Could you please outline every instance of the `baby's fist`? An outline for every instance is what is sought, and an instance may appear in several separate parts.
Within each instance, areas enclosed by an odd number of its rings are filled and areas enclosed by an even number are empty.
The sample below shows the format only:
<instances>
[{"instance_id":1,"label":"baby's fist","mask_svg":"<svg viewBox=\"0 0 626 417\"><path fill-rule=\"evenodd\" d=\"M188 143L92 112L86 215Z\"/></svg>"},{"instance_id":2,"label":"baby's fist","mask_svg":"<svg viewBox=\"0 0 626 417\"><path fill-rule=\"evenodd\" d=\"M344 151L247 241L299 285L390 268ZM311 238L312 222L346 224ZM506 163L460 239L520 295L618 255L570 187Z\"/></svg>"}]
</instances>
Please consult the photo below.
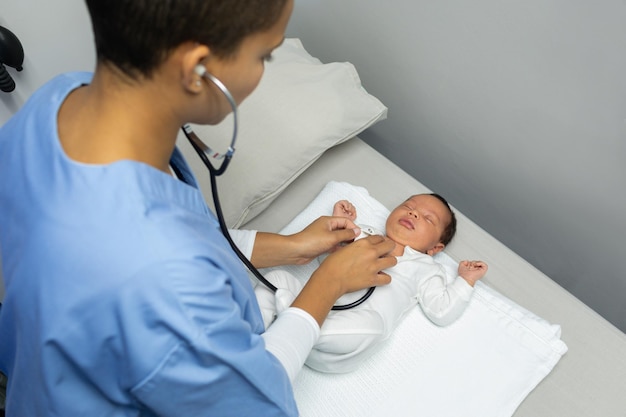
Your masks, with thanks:
<instances>
[{"instance_id":1,"label":"baby's fist","mask_svg":"<svg viewBox=\"0 0 626 417\"><path fill-rule=\"evenodd\" d=\"M459 276L466 280L471 286L474 286L475 282L482 278L486 273L488 269L488 265L484 262L480 261L472 261L464 260L459 263L458 272Z\"/></svg>"}]
</instances>

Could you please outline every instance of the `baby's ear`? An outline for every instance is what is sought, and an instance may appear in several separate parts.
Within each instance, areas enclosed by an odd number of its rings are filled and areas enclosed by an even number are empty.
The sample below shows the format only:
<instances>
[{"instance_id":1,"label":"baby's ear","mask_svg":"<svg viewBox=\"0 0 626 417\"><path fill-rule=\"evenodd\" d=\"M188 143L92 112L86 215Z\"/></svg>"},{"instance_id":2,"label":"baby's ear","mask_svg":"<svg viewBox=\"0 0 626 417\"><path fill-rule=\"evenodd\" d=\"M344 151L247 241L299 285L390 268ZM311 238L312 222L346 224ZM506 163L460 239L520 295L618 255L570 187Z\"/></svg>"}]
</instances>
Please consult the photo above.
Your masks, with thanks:
<instances>
[{"instance_id":1,"label":"baby's ear","mask_svg":"<svg viewBox=\"0 0 626 417\"><path fill-rule=\"evenodd\" d=\"M445 247L445 246L443 243L439 242L432 248L426 251L426 254L432 256L437 253L441 252Z\"/></svg>"}]
</instances>

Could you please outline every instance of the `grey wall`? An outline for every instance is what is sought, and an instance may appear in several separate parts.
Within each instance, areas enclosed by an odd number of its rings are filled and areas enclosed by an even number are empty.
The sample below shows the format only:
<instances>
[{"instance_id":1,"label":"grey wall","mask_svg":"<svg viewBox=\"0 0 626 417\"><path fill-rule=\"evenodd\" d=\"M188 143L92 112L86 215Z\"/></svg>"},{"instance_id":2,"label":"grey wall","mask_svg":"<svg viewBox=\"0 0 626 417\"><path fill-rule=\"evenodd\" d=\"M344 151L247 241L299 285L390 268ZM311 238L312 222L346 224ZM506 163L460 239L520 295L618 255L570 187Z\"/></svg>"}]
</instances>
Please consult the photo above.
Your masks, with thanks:
<instances>
[{"instance_id":1,"label":"grey wall","mask_svg":"<svg viewBox=\"0 0 626 417\"><path fill-rule=\"evenodd\" d=\"M287 34L302 38L305 48L324 61L345 60L355 64L367 89L389 106L389 118L362 135L365 140L426 185L444 195L465 214L618 327L626 331L626 275L624 271L626 224L625 165L626 145L626 2L614 0L590 1L575 0L473 1L377 0L299 0Z\"/></svg>"},{"instance_id":2,"label":"grey wall","mask_svg":"<svg viewBox=\"0 0 626 417\"><path fill-rule=\"evenodd\" d=\"M390 107L389 118L363 135L367 141L425 184L447 196L463 212L616 325L626 331L626 278L623 271L626 201L624 192L626 139L626 2L617 0L589 1L520 0L516 1L332 0L298 0L288 35L302 37L305 47L325 61L346 60L355 63L366 87ZM90 28L83 0L3 0L0 24L14 31L23 43L27 55L22 74L10 70L17 82L17 90L9 95L0 92L0 123L4 122L38 86L55 74L68 70L93 68L94 58Z\"/></svg>"}]
</instances>

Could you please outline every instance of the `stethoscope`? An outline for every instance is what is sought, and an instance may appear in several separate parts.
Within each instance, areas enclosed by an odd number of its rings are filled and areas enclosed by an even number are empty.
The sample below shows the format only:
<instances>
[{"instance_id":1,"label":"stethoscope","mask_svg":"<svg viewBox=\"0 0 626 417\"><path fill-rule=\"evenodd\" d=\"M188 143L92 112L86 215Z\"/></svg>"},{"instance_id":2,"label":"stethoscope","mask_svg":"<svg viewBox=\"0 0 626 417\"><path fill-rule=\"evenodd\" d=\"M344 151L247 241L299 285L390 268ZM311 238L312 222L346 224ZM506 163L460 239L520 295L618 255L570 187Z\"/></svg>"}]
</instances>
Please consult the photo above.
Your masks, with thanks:
<instances>
[{"instance_id":1,"label":"stethoscope","mask_svg":"<svg viewBox=\"0 0 626 417\"><path fill-rule=\"evenodd\" d=\"M217 78L208 72L204 66L199 65L195 67L196 74L212 82L224 95L232 109L233 119L233 132L230 145L224 154L215 152L209 147L198 137L189 124L183 125L182 130L196 152L203 162L210 174L210 181L213 201L216 214L222 232L233 250L248 269L256 278L273 292L277 292L277 287L267 280L250 261L239 249L234 242L228 231L228 228L225 222L218 195L216 178L225 172L232 158L235 151L235 144L238 132L238 107L232 95L226 86ZM371 286L362 297L355 301L348 304L333 306L332 310L345 310L350 309L359 305L369 298L376 288ZM218 160L222 160L221 165L217 168L211 163L209 157Z\"/></svg>"}]
</instances>

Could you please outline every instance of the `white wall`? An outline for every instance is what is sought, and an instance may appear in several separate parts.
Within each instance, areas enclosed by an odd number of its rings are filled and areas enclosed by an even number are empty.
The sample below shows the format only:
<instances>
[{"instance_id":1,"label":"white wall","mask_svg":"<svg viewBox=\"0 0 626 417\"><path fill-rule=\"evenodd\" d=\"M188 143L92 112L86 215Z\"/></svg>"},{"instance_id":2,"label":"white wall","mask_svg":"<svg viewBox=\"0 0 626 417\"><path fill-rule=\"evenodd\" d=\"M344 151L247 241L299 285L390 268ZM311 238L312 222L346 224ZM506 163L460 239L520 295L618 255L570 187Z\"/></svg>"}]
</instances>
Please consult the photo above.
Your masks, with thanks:
<instances>
[{"instance_id":1,"label":"white wall","mask_svg":"<svg viewBox=\"0 0 626 417\"><path fill-rule=\"evenodd\" d=\"M624 331L626 327L626 274L624 269L626 225L626 74L626 2L618 0L523 0L430 1L424 0L299 0L289 28L289 35L302 37L305 48L325 61L346 60L355 64L367 89L389 106L389 118L362 135L365 140L426 185L444 195L465 214Z\"/></svg>"},{"instance_id":2,"label":"white wall","mask_svg":"<svg viewBox=\"0 0 626 417\"><path fill-rule=\"evenodd\" d=\"M72 70L92 70L96 61L90 23L84 1L80 0L1 0L0 24L13 32L20 40L25 52L24 69L20 73L9 67L7 69L16 83L16 90L11 93L0 92L0 124L4 123L16 110L20 108L31 94L47 80L60 73ZM5 295L0 272L0 301Z\"/></svg>"}]
</instances>

